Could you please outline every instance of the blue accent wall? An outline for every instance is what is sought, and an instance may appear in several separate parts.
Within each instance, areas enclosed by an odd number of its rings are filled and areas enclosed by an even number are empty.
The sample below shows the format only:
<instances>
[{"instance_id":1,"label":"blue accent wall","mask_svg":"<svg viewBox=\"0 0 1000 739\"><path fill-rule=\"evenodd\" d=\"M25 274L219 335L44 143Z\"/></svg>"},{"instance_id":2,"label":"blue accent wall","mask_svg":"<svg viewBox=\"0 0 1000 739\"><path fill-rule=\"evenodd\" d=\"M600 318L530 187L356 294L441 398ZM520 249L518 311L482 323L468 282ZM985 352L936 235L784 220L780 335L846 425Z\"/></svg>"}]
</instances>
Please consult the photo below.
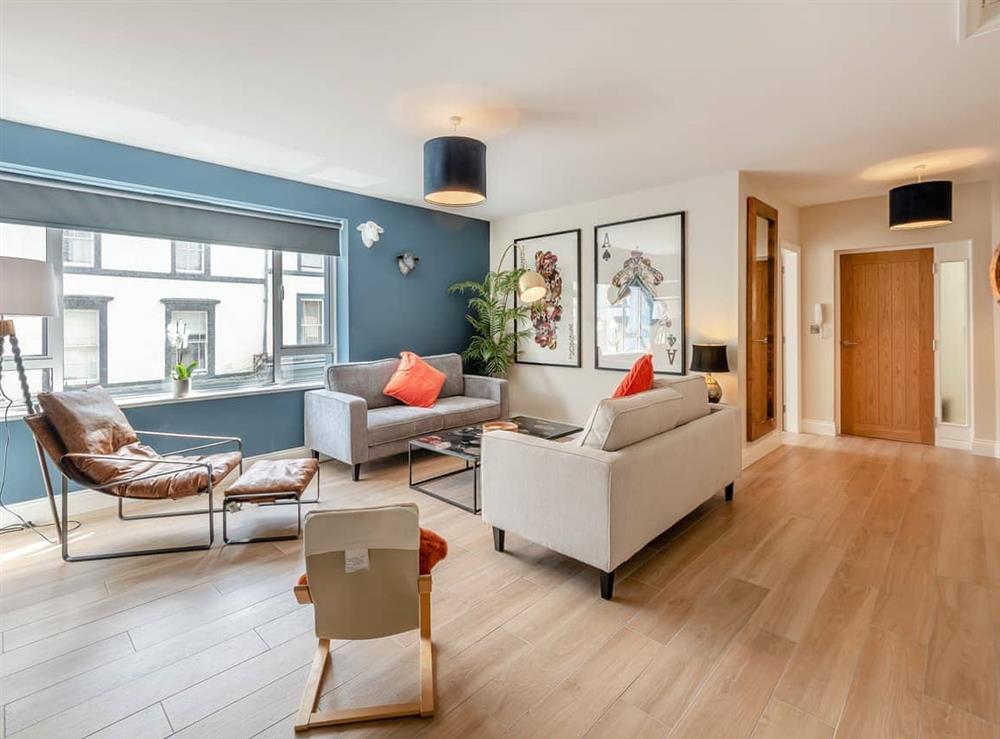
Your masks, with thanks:
<instances>
[{"instance_id":1,"label":"blue accent wall","mask_svg":"<svg viewBox=\"0 0 1000 739\"><path fill-rule=\"evenodd\" d=\"M337 259L337 324L339 361L361 361L393 356L405 348L423 354L462 351L470 335L463 298L446 294L447 287L456 281L481 278L489 268L489 222L138 148L0 119L0 163L54 171L94 178L345 219L347 251ZM136 428L243 436L248 456L302 445L302 392L291 392L144 407L126 411ZM34 448L22 420L10 421L12 443L3 501L7 503L38 497L42 492ZM364 248L356 225L373 219L386 230L373 249ZM395 256L408 249L420 258L418 268L405 278L399 272Z\"/></svg>"}]
</instances>

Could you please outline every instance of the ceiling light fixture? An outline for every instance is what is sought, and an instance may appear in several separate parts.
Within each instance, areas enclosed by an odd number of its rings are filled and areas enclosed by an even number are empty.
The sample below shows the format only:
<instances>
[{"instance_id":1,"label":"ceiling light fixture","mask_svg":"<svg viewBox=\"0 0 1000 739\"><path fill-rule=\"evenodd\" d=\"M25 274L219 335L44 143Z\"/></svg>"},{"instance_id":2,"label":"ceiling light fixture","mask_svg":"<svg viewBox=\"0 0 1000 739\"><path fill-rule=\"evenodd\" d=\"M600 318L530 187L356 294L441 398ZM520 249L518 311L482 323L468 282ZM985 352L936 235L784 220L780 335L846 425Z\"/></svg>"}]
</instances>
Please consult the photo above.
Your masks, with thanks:
<instances>
[{"instance_id":1,"label":"ceiling light fixture","mask_svg":"<svg viewBox=\"0 0 1000 739\"><path fill-rule=\"evenodd\" d=\"M891 189L889 193L889 221L891 230L903 230L918 229L946 225L952 223L952 182L943 180L923 182L922 175L926 165L915 166L917 174L917 182Z\"/></svg>"},{"instance_id":2,"label":"ceiling light fixture","mask_svg":"<svg viewBox=\"0 0 1000 739\"><path fill-rule=\"evenodd\" d=\"M427 202L444 206L468 206L480 204L486 200L486 145L481 141L469 137L450 135L430 139L424 143L424 198ZM463 119L453 115L450 120L455 131Z\"/></svg>"}]
</instances>

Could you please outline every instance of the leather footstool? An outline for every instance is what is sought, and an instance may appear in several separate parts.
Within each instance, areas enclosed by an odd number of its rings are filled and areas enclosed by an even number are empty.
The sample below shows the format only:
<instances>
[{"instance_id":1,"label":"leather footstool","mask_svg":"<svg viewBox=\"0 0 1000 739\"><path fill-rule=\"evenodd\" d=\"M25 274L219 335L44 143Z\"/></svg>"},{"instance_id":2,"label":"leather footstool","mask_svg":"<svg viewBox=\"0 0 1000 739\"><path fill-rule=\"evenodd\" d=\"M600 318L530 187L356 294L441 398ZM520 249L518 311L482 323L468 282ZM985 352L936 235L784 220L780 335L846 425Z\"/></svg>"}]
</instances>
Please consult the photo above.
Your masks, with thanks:
<instances>
[{"instance_id":1,"label":"leather footstool","mask_svg":"<svg viewBox=\"0 0 1000 739\"><path fill-rule=\"evenodd\" d=\"M302 522L301 505L319 502L320 480L318 459L298 459L260 460L226 489L223 510L223 539L226 544L242 544L299 539L302 533ZM229 540L227 525L227 514L240 510L243 503L264 506L296 505L297 511L297 534L291 535L261 537L239 540ZM314 478L316 482L315 498L303 500L302 496Z\"/></svg>"}]
</instances>

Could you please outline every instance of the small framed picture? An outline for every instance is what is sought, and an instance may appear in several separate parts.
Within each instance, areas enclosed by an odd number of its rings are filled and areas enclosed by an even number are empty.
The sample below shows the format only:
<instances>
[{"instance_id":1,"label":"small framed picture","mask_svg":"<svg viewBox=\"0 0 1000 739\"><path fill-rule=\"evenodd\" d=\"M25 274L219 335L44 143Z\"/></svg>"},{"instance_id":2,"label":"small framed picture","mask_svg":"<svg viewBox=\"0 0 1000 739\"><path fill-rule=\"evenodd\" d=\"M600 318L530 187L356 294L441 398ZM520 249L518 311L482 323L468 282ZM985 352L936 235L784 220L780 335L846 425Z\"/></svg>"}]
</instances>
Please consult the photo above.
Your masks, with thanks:
<instances>
[{"instance_id":1,"label":"small framed picture","mask_svg":"<svg viewBox=\"0 0 1000 739\"><path fill-rule=\"evenodd\" d=\"M661 374L686 375L685 246L685 212L677 212L595 226L594 285L595 336L595 368L627 371L642 354L652 354L654 371Z\"/></svg>"},{"instance_id":2,"label":"small framed picture","mask_svg":"<svg viewBox=\"0 0 1000 739\"><path fill-rule=\"evenodd\" d=\"M546 297L530 306L529 326L515 325L515 330L527 328L531 334L519 341L514 361L524 364L581 367L580 305L581 273L581 229L558 232L515 239L514 268L535 270L544 278L547 288Z\"/></svg>"}]
</instances>

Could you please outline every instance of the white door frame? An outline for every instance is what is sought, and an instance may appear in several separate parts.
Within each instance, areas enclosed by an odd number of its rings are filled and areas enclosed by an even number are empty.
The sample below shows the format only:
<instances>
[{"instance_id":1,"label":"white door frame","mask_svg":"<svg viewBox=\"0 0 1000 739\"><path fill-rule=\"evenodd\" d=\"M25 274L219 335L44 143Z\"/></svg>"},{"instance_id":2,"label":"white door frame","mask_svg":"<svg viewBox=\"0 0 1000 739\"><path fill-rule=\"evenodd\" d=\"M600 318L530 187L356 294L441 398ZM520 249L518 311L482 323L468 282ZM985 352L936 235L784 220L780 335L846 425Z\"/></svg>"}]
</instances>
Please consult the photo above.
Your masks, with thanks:
<instances>
[{"instance_id":1,"label":"white door frame","mask_svg":"<svg viewBox=\"0 0 1000 739\"><path fill-rule=\"evenodd\" d=\"M801 275L801 246L787 241L780 242L781 269L781 335L780 354L782 402L782 430L798 434L801 429L802 396L801 367L802 358L801 345L802 336Z\"/></svg>"}]
</instances>

